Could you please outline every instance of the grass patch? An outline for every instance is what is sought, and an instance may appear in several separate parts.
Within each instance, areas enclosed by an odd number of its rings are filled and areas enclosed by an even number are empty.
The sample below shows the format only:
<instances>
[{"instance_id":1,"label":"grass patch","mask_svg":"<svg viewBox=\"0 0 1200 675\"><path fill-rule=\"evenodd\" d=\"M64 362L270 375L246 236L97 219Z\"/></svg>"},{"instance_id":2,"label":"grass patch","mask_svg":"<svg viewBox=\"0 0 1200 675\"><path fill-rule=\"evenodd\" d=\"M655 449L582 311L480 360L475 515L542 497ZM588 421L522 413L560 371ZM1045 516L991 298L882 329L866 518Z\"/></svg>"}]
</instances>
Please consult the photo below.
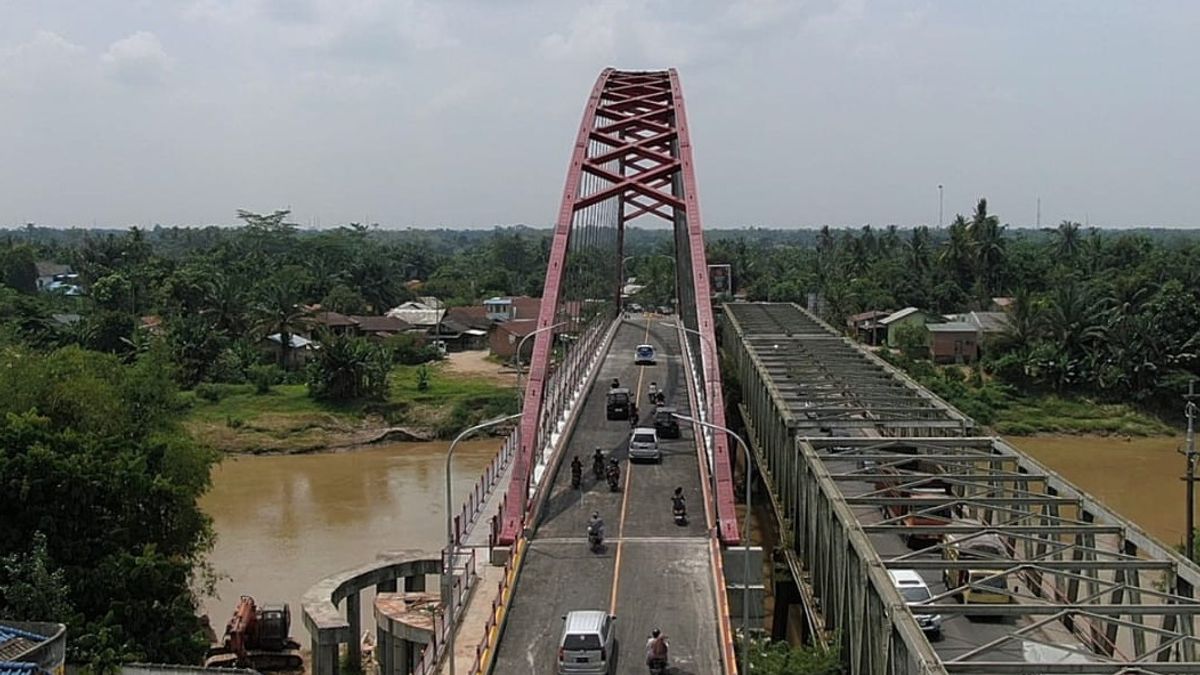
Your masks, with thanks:
<instances>
[{"instance_id":1,"label":"grass patch","mask_svg":"<svg viewBox=\"0 0 1200 675\"><path fill-rule=\"evenodd\" d=\"M1052 395L1033 397L1021 397L1014 400L998 414L994 426L999 433L1011 435L1031 435L1037 433L1089 434L1139 436L1150 436L1171 434L1175 431L1168 425L1156 418L1123 404L1100 403L1084 398L1067 399Z\"/></svg>"},{"instance_id":2,"label":"grass patch","mask_svg":"<svg viewBox=\"0 0 1200 675\"><path fill-rule=\"evenodd\" d=\"M518 403L515 388L500 385L483 377L451 373L444 364L428 365L429 387L422 392L418 387L420 366L395 366L389 377L389 395L387 401L333 403L309 398L306 385L277 385L264 395L256 393L254 385L207 384L202 392L182 392L181 399L188 409L183 423L202 441L227 452L311 452L388 426L404 426L424 430L444 438L484 419L516 411Z\"/></svg>"},{"instance_id":3,"label":"grass patch","mask_svg":"<svg viewBox=\"0 0 1200 675\"><path fill-rule=\"evenodd\" d=\"M925 360L913 360L900 356L881 354L926 387L980 424L992 427L997 433L1015 436L1025 436L1043 433L1142 436L1154 436L1174 433L1174 429L1155 416L1125 404L1099 402L1085 397L1062 397L1057 395L1022 392L993 378L985 377L978 371L958 366L936 366Z\"/></svg>"}]
</instances>

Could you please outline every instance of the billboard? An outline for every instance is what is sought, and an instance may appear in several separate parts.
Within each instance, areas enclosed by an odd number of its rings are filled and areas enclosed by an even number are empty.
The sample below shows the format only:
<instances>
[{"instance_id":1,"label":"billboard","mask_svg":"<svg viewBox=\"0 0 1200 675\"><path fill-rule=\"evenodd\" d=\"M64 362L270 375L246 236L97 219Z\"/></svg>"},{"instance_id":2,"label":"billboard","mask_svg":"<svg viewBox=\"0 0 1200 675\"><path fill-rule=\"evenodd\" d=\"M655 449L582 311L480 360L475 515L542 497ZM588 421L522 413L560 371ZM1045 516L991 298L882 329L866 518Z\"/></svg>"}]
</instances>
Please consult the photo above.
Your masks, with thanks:
<instances>
[{"instance_id":1,"label":"billboard","mask_svg":"<svg viewBox=\"0 0 1200 675\"><path fill-rule=\"evenodd\" d=\"M711 295L714 297L721 295L728 295L732 294L732 284L731 265L727 264L708 264Z\"/></svg>"}]
</instances>

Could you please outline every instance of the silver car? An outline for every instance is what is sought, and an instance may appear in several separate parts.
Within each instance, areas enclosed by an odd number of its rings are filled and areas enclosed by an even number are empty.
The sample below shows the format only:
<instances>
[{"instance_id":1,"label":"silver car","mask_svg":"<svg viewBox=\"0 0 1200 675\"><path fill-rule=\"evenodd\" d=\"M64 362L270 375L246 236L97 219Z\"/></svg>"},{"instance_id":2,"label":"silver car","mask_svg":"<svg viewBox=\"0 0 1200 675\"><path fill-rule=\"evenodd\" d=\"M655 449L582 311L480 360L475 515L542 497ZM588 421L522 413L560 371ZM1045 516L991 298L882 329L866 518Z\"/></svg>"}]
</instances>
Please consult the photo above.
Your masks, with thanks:
<instances>
[{"instance_id":1,"label":"silver car","mask_svg":"<svg viewBox=\"0 0 1200 675\"><path fill-rule=\"evenodd\" d=\"M638 427L633 430L628 447L628 455L631 460L644 459L660 462L662 458L658 443L658 436L654 427Z\"/></svg>"},{"instance_id":2,"label":"silver car","mask_svg":"<svg viewBox=\"0 0 1200 675\"><path fill-rule=\"evenodd\" d=\"M596 609L586 611L573 611L564 616L564 625L558 652L558 675L607 675L612 672L612 665L615 661L616 642L614 636L614 622L616 617Z\"/></svg>"}]
</instances>

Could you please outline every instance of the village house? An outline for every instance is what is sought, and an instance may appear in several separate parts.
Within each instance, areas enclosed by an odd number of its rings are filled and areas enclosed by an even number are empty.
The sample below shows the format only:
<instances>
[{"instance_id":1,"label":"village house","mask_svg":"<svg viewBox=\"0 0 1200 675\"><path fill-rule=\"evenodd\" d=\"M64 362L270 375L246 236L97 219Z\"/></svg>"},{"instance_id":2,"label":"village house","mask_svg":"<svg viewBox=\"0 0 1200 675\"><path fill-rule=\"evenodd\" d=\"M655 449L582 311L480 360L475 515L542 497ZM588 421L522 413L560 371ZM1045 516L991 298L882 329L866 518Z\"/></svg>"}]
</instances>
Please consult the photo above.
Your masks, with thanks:
<instances>
[{"instance_id":1,"label":"village house","mask_svg":"<svg viewBox=\"0 0 1200 675\"><path fill-rule=\"evenodd\" d=\"M922 325L926 323L927 315L915 307L906 307L878 320L878 322L886 333L886 345L893 348L898 348L897 329L904 325Z\"/></svg>"},{"instance_id":2,"label":"village house","mask_svg":"<svg viewBox=\"0 0 1200 675\"><path fill-rule=\"evenodd\" d=\"M886 326L879 321L892 313L887 311L872 310L847 317L847 328L853 337L864 344L875 346L883 344L886 339L887 333Z\"/></svg>"},{"instance_id":3,"label":"village house","mask_svg":"<svg viewBox=\"0 0 1200 675\"><path fill-rule=\"evenodd\" d=\"M979 353L978 328L974 324L960 321L951 321L942 323L928 323L924 326L929 332L929 349L931 359L937 363L973 363L978 359Z\"/></svg>"}]
</instances>

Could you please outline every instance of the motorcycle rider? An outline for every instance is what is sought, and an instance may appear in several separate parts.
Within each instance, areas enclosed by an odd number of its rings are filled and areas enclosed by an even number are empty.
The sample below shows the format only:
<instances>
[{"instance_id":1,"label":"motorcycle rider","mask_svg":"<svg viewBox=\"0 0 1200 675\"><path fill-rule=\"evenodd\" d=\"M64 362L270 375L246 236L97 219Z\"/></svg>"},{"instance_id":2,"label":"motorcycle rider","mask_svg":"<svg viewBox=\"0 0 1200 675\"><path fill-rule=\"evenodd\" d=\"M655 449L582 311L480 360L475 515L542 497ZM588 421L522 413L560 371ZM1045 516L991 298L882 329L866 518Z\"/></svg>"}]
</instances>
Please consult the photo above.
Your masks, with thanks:
<instances>
[{"instance_id":1,"label":"motorcycle rider","mask_svg":"<svg viewBox=\"0 0 1200 675\"><path fill-rule=\"evenodd\" d=\"M668 653L669 645L667 641L667 637L661 633L659 629L655 628L652 632L651 636L648 640L646 647L646 662L649 667L653 668L665 668L668 661Z\"/></svg>"},{"instance_id":2,"label":"motorcycle rider","mask_svg":"<svg viewBox=\"0 0 1200 675\"><path fill-rule=\"evenodd\" d=\"M595 537L596 541L596 546L603 542L604 536L604 523L598 511L594 511L589 522L587 529L590 544Z\"/></svg>"},{"instance_id":3,"label":"motorcycle rider","mask_svg":"<svg viewBox=\"0 0 1200 675\"><path fill-rule=\"evenodd\" d=\"M601 448L598 446L595 450L593 457L593 471L596 479L600 479L603 475L605 466L605 459L604 454Z\"/></svg>"},{"instance_id":4,"label":"motorcycle rider","mask_svg":"<svg viewBox=\"0 0 1200 675\"><path fill-rule=\"evenodd\" d=\"M618 461L616 458L611 458L609 462L607 470L607 477L610 487L615 490L620 481L620 469Z\"/></svg>"},{"instance_id":5,"label":"motorcycle rider","mask_svg":"<svg viewBox=\"0 0 1200 675\"><path fill-rule=\"evenodd\" d=\"M648 388L648 397L651 403L657 401L658 391L657 383L652 381Z\"/></svg>"},{"instance_id":6,"label":"motorcycle rider","mask_svg":"<svg viewBox=\"0 0 1200 675\"><path fill-rule=\"evenodd\" d=\"M612 380L611 385L611 389L615 389L620 387L619 379L614 377Z\"/></svg>"},{"instance_id":7,"label":"motorcycle rider","mask_svg":"<svg viewBox=\"0 0 1200 675\"><path fill-rule=\"evenodd\" d=\"M674 492L673 497L672 495L673 508L676 513L686 514L686 499L683 493L683 487L677 487Z\"/></svg>"},{"instance_id":8,"label":"motorcycle rider","mask_svg":"<svg viewBox=\"0 0 1200 675\"><path fill-rule=\"evenodd\" d=\"M571 479L573 487L578 488L581 483L583 466L578 455L575 455L571 463Z\"/></svg>"}]
</instances>

